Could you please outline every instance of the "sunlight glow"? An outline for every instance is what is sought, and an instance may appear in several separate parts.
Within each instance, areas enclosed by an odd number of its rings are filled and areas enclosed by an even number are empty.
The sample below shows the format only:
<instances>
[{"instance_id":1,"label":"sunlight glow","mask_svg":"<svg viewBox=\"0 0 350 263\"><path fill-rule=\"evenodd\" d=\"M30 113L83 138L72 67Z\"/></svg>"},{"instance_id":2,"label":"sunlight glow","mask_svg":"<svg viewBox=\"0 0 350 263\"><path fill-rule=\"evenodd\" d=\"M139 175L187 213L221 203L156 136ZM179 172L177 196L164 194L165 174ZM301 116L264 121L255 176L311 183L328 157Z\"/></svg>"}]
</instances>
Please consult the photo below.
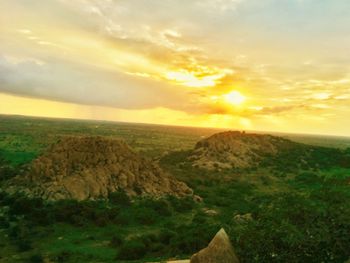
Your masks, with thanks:
<instances>
[{"instance_id":1,"label":"sunlight glow","mask_svg":"<svg viewBox=\"0 0 350 263\"><path fill-rule=\"evenodd\" d=\"M231 92L225 95L224 94L225 101L233 105L239 105L243 103L246 99L246 97L239 92L237 91L231 91Z\"/></svg>"},{"instance_id":2,"label":"sunlight glow","mask_svg":"<svg viewBox=\"0 0 350 263\"><path fill-rule=\"evenodd\" d=\"M190 87L211 87L216 85L216 80L220 79L223 75L222 74L206 75L208 76L198 77L193 73L186 71L171 71L166 74L166 79L175 81L179 84L184 85Z\"/></svg>"}]
</instances>

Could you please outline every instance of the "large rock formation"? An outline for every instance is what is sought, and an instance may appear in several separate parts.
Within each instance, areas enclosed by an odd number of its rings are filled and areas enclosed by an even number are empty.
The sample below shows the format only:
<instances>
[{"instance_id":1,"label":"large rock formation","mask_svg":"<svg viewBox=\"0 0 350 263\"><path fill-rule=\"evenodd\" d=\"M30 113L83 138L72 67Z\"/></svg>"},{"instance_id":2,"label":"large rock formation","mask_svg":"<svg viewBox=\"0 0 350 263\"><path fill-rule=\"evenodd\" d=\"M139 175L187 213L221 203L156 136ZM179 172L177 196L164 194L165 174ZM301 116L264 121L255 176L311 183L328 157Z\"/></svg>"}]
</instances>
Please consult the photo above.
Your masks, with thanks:
<instances>
[{"instance_id":1,"label":"large rock formation","mask_svg":"<svg viewBox=\"0 0 350 263\"><path fill-rule=\"evenodd\" d=\"M245 168L257 165L266 156L276 155L280 149L291 147L296 143L283 138L269 135L253 134L249 134L244 132L234 131L224 132L215 134L198 142L189 158L193 165L194 166L207 169L228 168Z\"/></svg>"},{"instance_id":2,"label":"large rock formation","mask_svg":"<svg viewBox=\"0 0 350 263\"><path fill-rule=\"evenodd\" d=\"M183 196L192 194L192 190L184 183L178 181L167 174L156 164L142 157L131 149L124 141L99 137L69 137L63 139L53 146L43 155L33 161L27 174L23 176L18 176L15 183L17 188L20 184L26 193L33 196L38 196L48 200L71 199L80 200L102 198L106 197L112 192L119 190L123 190L130 195L142 195L157 196L169 194L170 195Z\"/></svg>"},{"instance_id":3,"label":"large rock formation","mask_svg":"<svg viewBox=\"0 0 350 263\"><path fill-rule=\"evenodd\" d=\"M240 263L235 253L229 238L224 229L221 229L215 236L206 248L203 249L191 257L190 263Z\"/></svg>"}]
</instances>

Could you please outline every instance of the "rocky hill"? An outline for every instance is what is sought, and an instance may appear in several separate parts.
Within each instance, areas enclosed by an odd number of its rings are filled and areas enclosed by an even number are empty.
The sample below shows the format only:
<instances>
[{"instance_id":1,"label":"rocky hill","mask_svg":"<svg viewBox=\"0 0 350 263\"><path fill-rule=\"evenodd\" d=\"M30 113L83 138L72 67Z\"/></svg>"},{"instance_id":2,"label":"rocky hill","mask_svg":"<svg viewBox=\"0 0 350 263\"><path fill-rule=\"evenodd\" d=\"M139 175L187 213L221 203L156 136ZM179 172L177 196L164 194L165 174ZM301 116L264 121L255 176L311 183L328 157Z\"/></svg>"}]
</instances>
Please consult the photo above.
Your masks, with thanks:
<instances>
[{"instance_id":1,"label":"rocky hill","mask_svg":"<svg viewBox=\"0 0 350 263\"><path fill-rule=\"evenodd\" d=\"M83 200L88 199L105 198L112 192L119 190L123 190L129 195L142 195L157 196L169 194L170 195L180 196L191 195L192 191L185 183L178 181L165 172L156 164L142 157L134 151L122 140L110 139L102 137L70 137L62 139L54 145L44 154L32 162L26 175L17 176L12 183L13 187L17 189L19 187L28 194L50 200L69 199Z\"/></svg>"},{"instance_id":2,"label":"rocky hill","mask_svg":"<svg viewBox=\"0 0 350 263\"><path fill-rule=\"evenodd\" d=\"M295 147L295 146L299 144L283 138L270 135L257 134L234 131L229 131L215 134L198 142L189 157L189 159L194 166L207 169L228 168L245 168L255 166L261 162L266 156L273 156L279 153L280 151Z\"/></svg>"}]
</instances>

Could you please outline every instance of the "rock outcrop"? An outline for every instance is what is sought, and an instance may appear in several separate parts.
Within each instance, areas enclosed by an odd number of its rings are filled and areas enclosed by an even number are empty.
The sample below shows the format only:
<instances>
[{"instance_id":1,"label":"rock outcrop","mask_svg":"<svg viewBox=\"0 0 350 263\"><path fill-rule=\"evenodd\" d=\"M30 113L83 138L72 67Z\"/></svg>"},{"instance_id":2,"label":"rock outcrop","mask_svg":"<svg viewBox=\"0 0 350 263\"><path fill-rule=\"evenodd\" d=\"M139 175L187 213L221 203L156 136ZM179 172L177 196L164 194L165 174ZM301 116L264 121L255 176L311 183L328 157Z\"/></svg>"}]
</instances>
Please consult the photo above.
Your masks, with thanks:
<instances>
[{"instance_id":1,"label":"rock outcrop","mask_svg":"<svg viewBox=\"0 0 350 263\"><path fill-rule=\"evenodd\" d=\"M90 199L105 198L112 192L120 190L124 190L128 195L146 195L153 196L168 195L183 196L192 194L192 190L184 183L176 180L162 170L158 165L151 161L142 157L131 149L124 141L120 140L101 137L67 137L55 144L44 154L32 162L27 174L20 176L16 176L14 184L16 188L20 186L23 191L32 196L40 197L48 200L71 199L81 200Z\"/></svg>"},{"instance_id":2,"label":"rock outcrop","mask_svg":"<svg viewBox=\"0 0 350 263\"><path fill-rule=\"evenodd\" d=\"M249 134L244 132L234 131L224 132L215 134L198 142L196 145L189 158L193 166L211 170L216 169L246 168L255 166L267 156L272 156L277 154L280 149L284 149L292 146L296 143L283 138L269 135L255 134Z\"/></svg>"},{"instance_id":3,"label":"rock outcrop","mask_svg":"<svg viewBox=\"0 0 350 263\"><path fill-rule=\"evenodd\" d=\"M238 214L233 217L233 221L234 221L239 224L243 224L253 220L252 214L251 213L248 213L244 214Z\"/></svg>"},{"instance_id":4,"label":"rock outcrop","mask_svg":"<svg viewBox=\"0 0 350 263\"><path fill-rule=\"evenodd\" d=\"M191 257L190 263L240 263L236 255L228 236L223 228L215 236L206 248L203 249Z\"/></svg>"}]
</instances>

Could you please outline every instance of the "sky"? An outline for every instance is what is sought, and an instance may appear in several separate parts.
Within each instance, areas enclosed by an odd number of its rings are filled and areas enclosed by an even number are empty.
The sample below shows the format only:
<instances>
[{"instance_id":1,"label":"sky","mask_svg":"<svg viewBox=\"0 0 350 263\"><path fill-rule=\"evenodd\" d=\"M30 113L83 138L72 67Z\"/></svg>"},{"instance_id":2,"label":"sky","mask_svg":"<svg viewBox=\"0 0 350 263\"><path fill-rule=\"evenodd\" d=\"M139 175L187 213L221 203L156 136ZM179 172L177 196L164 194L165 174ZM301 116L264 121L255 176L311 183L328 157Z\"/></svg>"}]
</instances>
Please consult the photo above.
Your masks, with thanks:
<instances>
[{"instance_id":1,"label":"sky","mask_svg":"<svg viewBox=\"0 0 350 263\"><path fill-rule=\"evenodd\" d=\"M0 113L38 116L91 119L221 128L299 133L350 135L350 15L350 1L345 0L129 0L0 0Z\"/></svg>"}]
</instances>

